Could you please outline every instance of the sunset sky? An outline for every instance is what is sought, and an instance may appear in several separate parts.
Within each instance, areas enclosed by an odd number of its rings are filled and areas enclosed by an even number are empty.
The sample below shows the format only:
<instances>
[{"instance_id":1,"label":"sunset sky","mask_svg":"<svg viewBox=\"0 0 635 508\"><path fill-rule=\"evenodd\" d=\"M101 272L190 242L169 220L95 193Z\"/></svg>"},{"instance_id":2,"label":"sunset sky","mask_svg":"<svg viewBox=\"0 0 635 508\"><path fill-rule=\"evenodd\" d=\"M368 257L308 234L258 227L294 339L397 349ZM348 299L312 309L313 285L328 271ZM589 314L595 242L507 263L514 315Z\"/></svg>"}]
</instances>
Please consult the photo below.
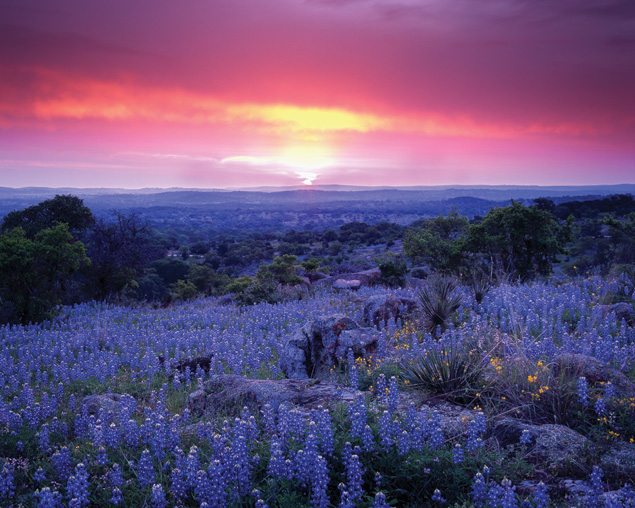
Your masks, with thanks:
<instances>
[{"instance_id":1,"label":"sunset sky","mask_svg":"<svg viewBox=\"0 0 635 508\"><path fill-rule=\"evenodd\" d=\"M192 187L209 188L271 185L326 184L397 185L520 184L554 185L635 183L635 4L634 0L188 0L0 0L0 186L103 187Z\"/></svg>"}]
</instances>

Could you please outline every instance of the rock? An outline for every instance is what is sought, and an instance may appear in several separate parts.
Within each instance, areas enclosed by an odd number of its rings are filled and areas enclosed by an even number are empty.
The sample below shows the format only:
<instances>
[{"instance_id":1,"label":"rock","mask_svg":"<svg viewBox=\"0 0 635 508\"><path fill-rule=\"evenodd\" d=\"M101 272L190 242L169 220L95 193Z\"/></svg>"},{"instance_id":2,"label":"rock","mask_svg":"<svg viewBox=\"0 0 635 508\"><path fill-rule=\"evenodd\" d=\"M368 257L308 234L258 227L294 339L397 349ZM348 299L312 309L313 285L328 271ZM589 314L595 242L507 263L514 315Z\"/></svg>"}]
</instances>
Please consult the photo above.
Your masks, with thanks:
<instances>
[{"instance_id":1,"label":"rock","mask_svg":"<svg viewBox=\"0 0 635 508\"><path fill-rule=\"evenodd\" d=\"M623 318L629 326L635 326L635 311L633 308L633 306L625 302L608 305L601 305L599 306L602 312L602 318L611 313L615 313L617 321L620 322Z\"/></svg>"},{"instance_id":2,"label":"rock","mask_svg":"<svg viewBox=\"0 0 635 508\"><path fill-rule=\"evenodd\" d=\"M82 401L82 405L85 406L90 415L109 414L115 416L119 415L124 404L132 405L136 405L136 402L133 397L127 394L122 394L109 393L101 395L92 395L85 397Z\"/></svg>"},{"instance_id":3,"label":"rock","mask_svg":"<svg viewBox=\"0 0 635 508\"><path fill-rule=\"evenodd\" d=\"M592 387L598 383L607 382L611 382L615 388L617 397L635 397L635 383L631 382L625 374L596 358L581 354L576 354L566 353L554 357L553 370L556 378L561 375L563 370L573 377L585 377L589 385Z\"/></svg>"},{"instance_id":4,"label":"rock","mask_svg":"<svg viewBox=\"0 0 635 508\"><path fill-rule=\"evenodd\" d=\"M297 379L311 378L328 379L331 370L346 354L350 348L356 357L374 352L377 346L378 334L372 329L360 328L355 321L343 315L332 315L318 318L295 331L285 345L281 353L279 363L280 368L288 378Z\"/></svg>"},{"instance_id":5,"label":"rock","mask_svg":"<svg viewBox=\"0 0 635 508\"><path fill-rule=\"evenodd\" d=\"M213 375L210 380L206 382L204 390L206 395L205 412L210 416L218 416L239 415L243 407L247 407L251 414L257 414L265 404L269 404L274 411L282 404L289 404L309 409L316 409L320 406L329 407L341 402L351 402L362 392L330 383L322 382L318 380L300 379L266 380L250 379L240 375Z\"/></svg>"},{"instance_id":6,"label":"rock","mask_svg":"<svg viewBox=\"0 0 635 508\"><path fill-rule=\"evenodd\" d=\"M307 273L306 276L312 284L318 281L329 278L330 277L326 274L321 272L316 272L312 273Z\"/></svg>"},{"instance_id":7,"label":"rock","mask_svg":"<svg viewBox=\"0 0 635 508\"><path fill-rule=\"evenodd\" d=\"M494 423L491 432L492 436L504 447L511 445L519 445L523 430L529 432L531 439L528 445L528 456L554 474L564 471L575 471L580 474L586 474L587 470L586 457L591 446L590 440L566 426L555 424L533 425L509 418L503 418Z\"/></svg>"},{"instance_id":8,"label":"rock","mask_svg":"<svg viewBox=\"0 0 635 508\"><path fill-rule=\"evenodd\" d=\"M214 355L215 354L211 353L207 356L202 356L184 360L175 363L171 365L172 369L180 371L181 373L185 372L188 368L193 375L196 371L199 366L203 371L209 372L211 366L211 362ZM159 361L162 366L166 360L161 356L159 356Z\"/></svg>"},{"instance_id":9,"label":"rock","mask_svg":"<svg viewBox=\"0 0 635 508\"><path fill-rule=\"evenodd\" d=\"M601 457L600 462L600 466L608 477L630 479L635 478L635 444L623 442L617 442L610 450Z\"/></svg>"},{"instance_id":10,"label":"rock","mask_svg":"<svg viewBox=\"0 0 635 508\"><path fill-rule=\"evenodd\" d=\"M188 395L187 403L187 407L192 414L196 416L199 416L203 414L206 406L206 394L204 390L199 389L193 392Z\"/></svg>"},{"instance_id":11,"label":"rock","mask_svg":"<svg viewBox=\"0 0 635 508\"><path fill-rule=\"evenodd\" d=\"M381 272L379 268L373 268L373 269L352 273L346 273L335 276L323 278L314 282L315 287L326 287L330 286L336 289L347 289L344 287L338 287L344 283L339 281L350 282L354 282L357 287L373 285L381 279Z\"/></svg>"},{"instance_id":12,"label":"rock","mask_svg":"<svg viewBox=\"0 0 635 508\"><path fill-rule=\"evenodd\" d=\"M351 280L337 279L332 286L335 289L342 290L347 289L356 290L360 288L362 284L360 280Z\"/></svg>"},{"instance_id":13,"label":"rock","mask_svg":"<svg viewBox=\"0 0 635 508\"><path fill-rule=\"evenodd\" d=\"M373 325L379 329L381 324L387 325L388 321L392 319L396 322L398 319L412 314L418 307L416 300L404 297L398 297L393 294L387 294L370 297L364 307L363 314L364 323L368 325Z\"/></svg>"}]
</instances>

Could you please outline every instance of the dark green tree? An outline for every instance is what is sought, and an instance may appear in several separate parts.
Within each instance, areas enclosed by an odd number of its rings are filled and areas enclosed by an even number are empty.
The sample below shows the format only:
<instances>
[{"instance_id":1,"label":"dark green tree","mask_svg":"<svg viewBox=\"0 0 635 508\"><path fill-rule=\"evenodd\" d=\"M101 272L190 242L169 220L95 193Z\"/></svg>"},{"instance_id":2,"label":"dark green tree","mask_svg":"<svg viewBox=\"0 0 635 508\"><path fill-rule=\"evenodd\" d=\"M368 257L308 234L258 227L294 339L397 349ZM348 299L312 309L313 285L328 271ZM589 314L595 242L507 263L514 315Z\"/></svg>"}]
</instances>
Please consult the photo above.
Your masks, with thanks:
<instances>
[{"instance_id":1,"label":"dark green tree","mask_svg":"<svg viewBox=\"0 0 635 508\"><path fill-rule=\"evenodd\" d=\"M500 269L508 274L516 274L522 281L538 275L549 275L558 255L564 252L559 239L561 235L561 227L556 221L552 213L535 206L527 207L513 201L511 206L491 209L481 223L469 227L466 248L472 252L482 254L484 262L495 269Z\"/></svg>"},{"instance_id":2,"label":"dark green tree","mask_svg":"<svg viewBox=\"0 0 635 508\"><path fill-rule=\"evenodd\" d=\"M405 255L415 264L422 264L439 271L454 272L459 270L466 255L464 248L469 225L468 219L458 214L457 210L453 210L445 216L441 215L433 219L423 219L412 224L405 234L403 245Z\"/></svg>"},{"instance_id":3,"label":"dark green tree","mask_svg":"<svg viewBox=\"0 0 635 508\"><path fill-rule=\"evenodd\" d=\"M83 266L88 266L91 261L87 258L83 243L74 240L66 223L61 223L52 227L43 229L36 233L34 238L29 238L21 227L14 228L0 235L0 318L3 322L16 323L36 322L52 317L56 306L62 304L70 293L73 275Z\"/></svg>"},{"instance_id":4,"label":"dark green tree","mask_svg":"<svg viewBox=\"0 0 635 508\"><path fill-rule=\"evenodd\" d=\"M52 199L46 200L38 204L19 211L12 211L4 217L0 229L3 233L17 227L21 227L26 237L32 238L40 231L66 222L69 232L76 238L84 231L95 223L91 210L83 204L83 200L75 196L69 195L57 195Z\"/></svg>"}]
</instances>

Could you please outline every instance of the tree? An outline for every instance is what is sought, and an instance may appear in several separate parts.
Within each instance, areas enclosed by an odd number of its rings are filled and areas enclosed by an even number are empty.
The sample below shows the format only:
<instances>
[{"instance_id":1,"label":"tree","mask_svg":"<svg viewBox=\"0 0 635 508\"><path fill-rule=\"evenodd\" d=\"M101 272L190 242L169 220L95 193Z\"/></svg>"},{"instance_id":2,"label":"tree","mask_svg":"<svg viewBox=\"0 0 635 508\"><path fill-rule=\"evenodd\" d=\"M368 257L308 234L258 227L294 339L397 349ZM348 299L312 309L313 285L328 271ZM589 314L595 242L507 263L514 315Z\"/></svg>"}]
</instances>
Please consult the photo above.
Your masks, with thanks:
<instances>
[{"instance_id":1,"label":"tree","mask_svg":"<svg viewBox=\"0 0 635 508\"><path fill-rule=\"evenodd\" d=\"M564 252L559 240L561 229L551 213L536 206L526 207L519 203L513 201L511 206L491 209L481 223L469 227L466 248L472 252L484 254L486 263L495 268L499 268L508 273L514 272L523 280L539 275L548 275L552 270L553 262L557 260L557 255Z\"/></svg>"},{"instance_id":2,"label":"tree","mask_svg":"<svg viewBox=\"0 0 635 508\"><path fill-rule=\"evenodd\" d=\"M84 231L94 224L94 218L90 209L83 204L83 200L75 196L69 195L57 195L52 199L46 200L38 204L19 211L13 211L5 216L0 227L0 232L5 232L20 226L27 238L32 238L40 231L47 228L51 228L62 223L66 223L71 234L76 238Z\"/></svg>"},{"instance_id":3,"label":"tree","mask_svg":"<svg viewBox=\"0 0 635 508\"><path fill-rule=\"evenodd\" d=\"M70 291L73 275L83 266L88 266L91 261L87 258L83 243L74 240L66 223L61 223L52 227L43 229L35 234L33 239L29 238L21 227L14 228L0 235L0 318L2 322L21 323L35 322L52 317L54 308L62 303Z\"/></svg>"},{"instance_id":4,"label":"tree","mask_svg":"<svg viewBox=\"0 0 635 508\"><path fill-rule=\"evenodd\" d=\"M127 215L120 213L114 212L114 220L108 223L102 219L97 220L88 237L87 247L92 264L89 270L85 271L85 290L89 296L99 300L105 300L120 294L127 289L131 289L151 261L163 257L164 253L155 243L149 226L141 221L133 214Z\"/></svg>"},{"instance_id":5,"label":"tree","mask_svg":"<svg viewBox=\"0 0 635 508\"><path fill-rule=\"evenodd\" d=\"M423 264L439 271L458 271L465 257L464 247L469 225L468 219L458 214L457 210L453 210L445 216L441 215L433 219L425 219L415 222L406 232L403 243L403 248L406 256L411 259L413 263Z\"/></svg>"}]
</instances>

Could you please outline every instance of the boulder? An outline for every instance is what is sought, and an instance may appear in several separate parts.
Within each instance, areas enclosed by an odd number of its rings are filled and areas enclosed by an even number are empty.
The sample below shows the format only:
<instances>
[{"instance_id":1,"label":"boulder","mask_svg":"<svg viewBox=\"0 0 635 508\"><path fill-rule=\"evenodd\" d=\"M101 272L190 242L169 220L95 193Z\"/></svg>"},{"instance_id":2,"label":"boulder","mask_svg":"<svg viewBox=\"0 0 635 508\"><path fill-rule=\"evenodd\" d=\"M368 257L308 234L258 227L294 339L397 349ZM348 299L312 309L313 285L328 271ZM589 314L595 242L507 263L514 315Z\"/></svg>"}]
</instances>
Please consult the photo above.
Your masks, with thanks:
<instances>
[{"instance_id":1,"label":"boulder","mask_svg":"<svg viewBox=\"0 0 635 508\"><path fill-rule=\"evenodd\" d=\"M228 416L239 415L243 407L247 407L251 414L257 414L265 404L269 404L273 410L277 410L282 403L302 407L308 409L316 409L320 406L329 407L342 402L351 402L361 393L353 389L317 380L299 379L268 380L250 379L239 375L213 375L204 385L204 390L198 390L190 395L188 399L188 407L193 414L200 415L204 412L209 416ZM199 403L203 396L204 404Z\"/></svg>"},{"instance_id":2,"label":"boulder","mask_svg":"<svg viewBox=\"0 0 635 508\"><path fill-rule=\"evenodd\" d=\"M317 287L333 287L336 289L356 289L362 286L371 286L380 280L381 276L381 272L379 268L373 268L373 269L352 273L345 273L320 279L315 281L314 284ZM345 287L343 282L354 283L352 287Z\"/></svg>"},{"instance_id":3,"label":"boulder","mask_svg":"<svg viewBox=\"0 0 635 508\"><path fill-rule=\"evenodd\" d=\"M136 405L136 402L132 396L125 394L106 393L101 395L91 395L86 397L82 400L82 404L91 415L110 414L114 417L119 415L124 404L131 405Z\"/></svg>"},{"instance_id":4,"label":"boulder","mask_svg":"<svg viewBox=\"0 0 635 508\"><path fill-rule=\"evenodd\" d=\"M626 302L622 302L610 305L601 305L599 306L602 312L602 318L611 313L615 313L617 321L619 322L623 319L630 326L635 326L635 311L633 308L633 306Z\"/></svg>"},{"instance_id":5,"label":"boulder","mask_svg":"<svg viewBox=\"0 0 635 508\"><path fill-rule=\"evenodd\" d=\"M607 453L602 456L600 460L600 466L608 477L615 478L631 479L635 478L635 444L624 442L616 442Z\"/></svg>"},{"instance_id":6,"label":"boulder","mask_svg":"<svg viewBox=\"0 0 635 508\"><path fill-rule=\"evenodd\" d=\"M212 359L215 354L211 353L208 355L187 359L176 362L167 360L161 355L157 357L160 365L164 366L167 361L171 369L184 373L188 368L193 375L199 367L204 371L208 372L210 370Z\"/></svg>"},{"instance_id":7,"label":"boulder","mask_svg":"<svg viewBox=\"0 0 635 508\"><path fill-rule=\"evenodd\" d=\"M310 282L312 284L318 281L329 278L330 277L326 274L321 272L310 272L306 274L306 276Z\"/></svg>"},{"instance_id":8,"label":"boulder","mask_svg":"<svg viewBox=\"0 0 635 508\"><path fill-rule=\"evenodd\" d=\"M586 458L592 445L589 439L566 426L557 424L532 425L512 418L502 418L493 424L491 435L504 447L511 445L519 445L523 431L527 431L531 437L528 446L528 455L534 462L539 463L547 470L554 474L564 471L575 471L580 474L586 474L587 465Z\"/></svg>"},{"instance_id":9,"label":"boulder","mask_svg":"<svg viewBox=\"0 0 635 508\"><path fill-rule=\"evenodd\" d=\"M353 280L337 279L332 286L334 289L343 290L348 289L352 290L356 290L360 288L362 284L360 280Z\"/></svg>"},{"instance_id":10,"label":"boulder","mask_svg":"<svg viewBox=\"0 0 635 508\"><path fill-rule=\"evenodd\" d=\"M370 297L367 301L364 307L363 314L364 323L367 325L373 325L379 329L381 324L386 325L391 318L395 321L400 318L411 315L418 309L418 305L415 299L403 297L398 297L393 294L387 294Z\"/></svg>"},{"instance_id":11,"label":"boulder","mask_svg":"<svg viewBox=\"0 0 635 508\"><path fill-rule=\"evenodd\" d=\"M280 356L279 367L288 378L297 379L311 378L328 379L332 368L340 362L347 353L348 349L352 349L354 355L358 357L374 352L377 346L378 334L372 329L359 327L355 321L343 315L332 315L318 318L295 331L284 346Z\"/></svg>"},{"instance_id":12,"label":"boulder","mask_svg":"<svg viewBox=\"0 0 635 508\"><path fill-rule=\"evenodd\" d=\"M555 357L553 365L554 374L557 378L563 371L574 377L585 377L588 383L592 387L599 383L611 382L615 388L617 397L635 397L635 383L631 382L625 374L618 370L613 368L604 362L596 358L581 354L564 353Z\"/></svg>"}]
</instances>

